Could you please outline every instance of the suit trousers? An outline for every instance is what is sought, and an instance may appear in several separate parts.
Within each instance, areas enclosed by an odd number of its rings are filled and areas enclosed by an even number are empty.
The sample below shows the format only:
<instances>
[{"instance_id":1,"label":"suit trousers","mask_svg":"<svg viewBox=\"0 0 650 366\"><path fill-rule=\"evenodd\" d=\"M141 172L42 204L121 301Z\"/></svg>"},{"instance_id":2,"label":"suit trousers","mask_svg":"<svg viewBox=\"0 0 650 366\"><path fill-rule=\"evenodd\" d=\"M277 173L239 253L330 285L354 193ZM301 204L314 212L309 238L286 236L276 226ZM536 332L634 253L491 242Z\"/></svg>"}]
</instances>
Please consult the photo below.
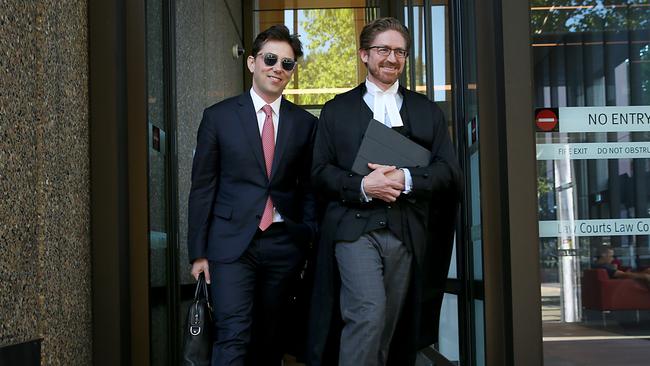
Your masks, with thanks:
<instances>
[{"instance_id":1,"label":"suit trousers","mask_svg":"<svg viewBox=\"0 0 650 366\"><path fill-rule=\"evenodd\" d=\"M284 319L283 315L288 298L288 289L301 268L305 254L292 240L283 223L276 223L264 232L258 231L248 248L239 259L231 263L222 263L210 261L211 291L215 317L215 341L213 345L212 366L239 366L280 365L283 351L279 327Z\"/></svg>"},{"instance_id":2,"label":"suit trousers","mask_svg":"<svg viewBox=\"0 0 650 366\"><path fill-rule=\"evenodd\" d=\"M404 244L386 228L366 233L354 242L336 242L335 253L341 277L340 307L344 326L341 334L339 360L339 366L382 366L386 364L391 340L404 304L410 281L412 261L412 255Z\"/></svg>"}]
</instances>

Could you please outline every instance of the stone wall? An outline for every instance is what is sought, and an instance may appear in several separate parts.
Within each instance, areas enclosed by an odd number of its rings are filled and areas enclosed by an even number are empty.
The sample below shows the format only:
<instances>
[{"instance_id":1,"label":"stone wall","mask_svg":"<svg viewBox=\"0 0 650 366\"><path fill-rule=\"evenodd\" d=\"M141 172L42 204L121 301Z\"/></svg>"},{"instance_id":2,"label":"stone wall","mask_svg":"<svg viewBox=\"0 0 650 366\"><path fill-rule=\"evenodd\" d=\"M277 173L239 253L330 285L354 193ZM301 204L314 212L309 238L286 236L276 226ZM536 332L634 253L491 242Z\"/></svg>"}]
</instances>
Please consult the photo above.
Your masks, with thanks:
<instances>
[{"instance_id":1,"label":"stone wall","mask_svg":"<svg viewBox=\"0 0 650 366\"><path fill-rule=\"evenodd\" d=\"M67 1L45 0L37 1L8 0L0 2L0 347L42 337L42 364L47 365L90 365L92 352L91 315L90 226L89 190L88 55L86 1Z\"/></svg>"}]
</instances>

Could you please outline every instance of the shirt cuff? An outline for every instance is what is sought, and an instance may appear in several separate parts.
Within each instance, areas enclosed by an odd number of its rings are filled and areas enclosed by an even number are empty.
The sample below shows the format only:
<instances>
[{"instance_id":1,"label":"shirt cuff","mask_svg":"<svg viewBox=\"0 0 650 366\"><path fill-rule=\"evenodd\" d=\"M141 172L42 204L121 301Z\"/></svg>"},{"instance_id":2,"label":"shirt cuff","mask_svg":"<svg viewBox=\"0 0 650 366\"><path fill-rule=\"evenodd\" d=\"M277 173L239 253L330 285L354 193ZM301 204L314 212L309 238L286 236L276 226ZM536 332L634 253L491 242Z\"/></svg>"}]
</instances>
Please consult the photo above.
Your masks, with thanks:
<instances>
[{"instance_id":1,"label":"shirt cuff","mask_svg":"<svg viewBox=\"0 0 650 366\"><path fill-rule=\"evenodd\" d=\"M411 192L412 188L412 178L409 169L405 168L401 168L399 169L403 171L405 178L405 187L403 191L404 194L407 194Z\"/></svg>"},{"instance_id":2,"label":"shirt cuff","mask_svg":"<svg viewBox=\"0 0 650 366\"><path fill-rule=\"evenodd\" d=\"M360 186L361 197L361 201L364 202L368 202L372 201L372 197L368 197L365 192L364 187L363 189L364 183L363 185L365 178L366 177L362 178Z\"/></svg>"}]
</instances>

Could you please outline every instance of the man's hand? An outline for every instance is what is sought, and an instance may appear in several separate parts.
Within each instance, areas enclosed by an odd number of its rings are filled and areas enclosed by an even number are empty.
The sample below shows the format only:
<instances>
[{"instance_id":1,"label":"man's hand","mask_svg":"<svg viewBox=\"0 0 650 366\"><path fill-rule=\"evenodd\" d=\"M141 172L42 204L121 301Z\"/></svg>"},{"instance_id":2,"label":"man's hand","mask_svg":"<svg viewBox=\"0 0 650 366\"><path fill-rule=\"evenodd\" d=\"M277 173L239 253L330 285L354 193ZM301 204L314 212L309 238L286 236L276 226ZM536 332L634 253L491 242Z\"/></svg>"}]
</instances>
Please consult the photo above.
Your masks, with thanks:
<instances>
[{"instance_id":1,"label":"man's hand","mask_svg":"<svg viewBox=\"0 0 650 366\"><path fill-rule=\"evenodd\" d=\"M211 283L209 269L209 264L207 258L199 258L195 260L194 260L192 264L191 274L192 274L194 278L198 281L199 274L202 272L205 274L206 283L209 284Z\"/></svg>"},{"instance_id":2,"label":"man's hand","mask_svg":"<svg viewBox=\"0 0 650 366\"><path fill-rule=\"evenodd\" d=\"M403 170L401 169L396 169L391 171L384 175L388 178L402 184L404 187L405 183L405 175Z\"/></svg>"},{"instance_id":3,"label":"man's hand","mask_svg":"<svg viewBox=\"0 0 650 366\"><path fill-rule=\"evenodd\" d=\"M369 163L368 167L374 170L363 179L363 188L366 195L375 198L388 202L394 202L401 193L404 188L404 184L390 178L386 175L395 174L396 166L386 166L377 164ZM402 173L402 181L403 179L403 171Z\"/></svg>"}]
</instances>

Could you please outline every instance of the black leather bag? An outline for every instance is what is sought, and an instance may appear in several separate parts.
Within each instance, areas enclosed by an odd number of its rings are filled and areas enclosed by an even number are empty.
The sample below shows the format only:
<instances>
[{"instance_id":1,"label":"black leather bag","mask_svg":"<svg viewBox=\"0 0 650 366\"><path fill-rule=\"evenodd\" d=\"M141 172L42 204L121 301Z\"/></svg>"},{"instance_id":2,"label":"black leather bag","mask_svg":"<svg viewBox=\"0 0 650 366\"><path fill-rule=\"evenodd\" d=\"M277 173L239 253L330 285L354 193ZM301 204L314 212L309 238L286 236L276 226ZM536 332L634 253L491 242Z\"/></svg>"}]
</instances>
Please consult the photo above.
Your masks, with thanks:
<instances>
[{"instance_id":1,"label":"black leather bag","mask_svg":"<svg viewBox=\"0 0 650 366\"><path fill-rule=\"evenodd\" d=\"M209 366L211 362L211 356L213 343L212 334L213 323L212 320L212 309L210 304L206 281L202 272L198 280L195 292L194 300L188 309L186 325L184 332L184 340L182 366Z\"/></svg>"}]
</instances>

